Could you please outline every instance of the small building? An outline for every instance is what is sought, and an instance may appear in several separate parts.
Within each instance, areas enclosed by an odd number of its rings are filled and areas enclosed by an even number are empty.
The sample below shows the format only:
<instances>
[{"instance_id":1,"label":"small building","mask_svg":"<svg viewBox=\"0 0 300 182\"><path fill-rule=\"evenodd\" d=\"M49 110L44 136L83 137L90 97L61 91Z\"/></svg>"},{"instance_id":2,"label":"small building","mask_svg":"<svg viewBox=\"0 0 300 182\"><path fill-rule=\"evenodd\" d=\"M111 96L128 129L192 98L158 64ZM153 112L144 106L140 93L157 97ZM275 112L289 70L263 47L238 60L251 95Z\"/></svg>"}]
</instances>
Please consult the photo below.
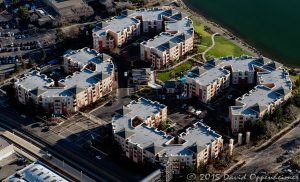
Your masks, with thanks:
<instances>
[{"instance_id":1,"label":"small building","mask_svg":"<svg viewBox=\"0 0 300 182\"><path fill-rule=\"evenodd\" d=\"M64 177L60 174L53 170L38 162L34 162L36 163L33 163L24 168L13 175L4 180L4 182L68 182L72 181Z\"/></svg>"},{"instance_id":2,"label":"small building","mask_svg":"<svg viewBox=\"0 0 300 182\"><path fill-rule=\"evenodd\" d=\"M72 20L76 20L83 16L89 16L93 14L93 9L87 4L82 0L42 0L43 2L52 8L53 8L56 13L57 13L61 20L65 20L67 21Z\"/></svg>"},{"instance_id":3,"label":"small building","mask_svg":"<svg viewBox=\"0 0 300 182\"><path fill-rule=\"evenodd\" d=\"M6 140L4 138L0 137L0 162L3 158L4 159L8 157L14 153L15 152L14 149L14 145L10 143Z\"/></svg>"},{"instance_id":4,"label":"small building","mask_svg":"<svg viewBox=\"0 0 300 182\"><path fill-rule=\"evenodd\" d=\"M148 85L148 82L152 81L151 80L151 69L149 68L142 68L140 69L132 69L132 80L134 84L143 85Z\"/></svg>"}]
</instances>

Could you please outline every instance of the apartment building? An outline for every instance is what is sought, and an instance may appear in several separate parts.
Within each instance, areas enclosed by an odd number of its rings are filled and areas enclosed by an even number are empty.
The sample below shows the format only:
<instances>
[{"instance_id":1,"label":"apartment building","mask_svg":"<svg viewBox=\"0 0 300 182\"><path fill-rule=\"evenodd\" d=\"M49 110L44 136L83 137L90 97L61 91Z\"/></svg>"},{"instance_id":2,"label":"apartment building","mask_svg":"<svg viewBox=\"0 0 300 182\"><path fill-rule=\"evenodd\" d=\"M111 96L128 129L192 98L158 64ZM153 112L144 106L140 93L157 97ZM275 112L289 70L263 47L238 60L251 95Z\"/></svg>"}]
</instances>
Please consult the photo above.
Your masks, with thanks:
<instances>
[{"instance_id":1,"label":"apartment building","mask_svg":"<svg viewBox=\"0 0 300 182\"><path fill-rule=\"evenodd\" d=\"M184 13L169 9L164 9L155 8L151 9L127 10L122 12L120 16L117 16L108 21L99 23L93 31L93 41L94 49L100 51L107 50L114 51L114 47L120 47L133 38L144 34L153 35L160 34L152 39L140 43L140 56L141 60L151 61L156 68L161 68L170 62L178 59L189 51L193 49L193 44L194 30L191 19Z\"/></svg>"},{"instance_id":2,"label":"apartment building","mask_svg":"<svg viewBox=\"0 0 300 182\"><path fill-rule=\"evenodd\" d=\"M113 131L115 139L120 145L125 155L136 163L142 163L146 162L155 163L163 163L166 159L168 162L168 167L170 174L179 174L188 166L193 165L198 168L201 163L206 163L209 159L217 157L223 146L223 141L222 137L207 126L200 122L195 123L193 127L188 128L185 132L182 133L176 138L156 129L160 122L167 119L167 106L142 98L141 97L138 101L133 101L118 111L116 113L112 120Z\"/></svg>"},{"instance_id":3,"label":"apartment building","mask_svg":"<svg viewBox=\"0 0 300 182\"><path fill-rule=\"evenodd\" d=\"M292 95L292 83L289 77L288 71L287 71L276 63L271 63L261 67L265 70L262 72L257 72L257 85L252 90L245 94L241 97L236 99L235 106L230 107L229 111L229 115L231 122L231 127L233 132L238 132L243 130L245 122L249 120L257 120L263 117L267 113L272 113L276 107L289 99Z\"/></svg>"},{"instance_id":4,"label":"apartment building","mask_svg":"<svg viewBox=\"0 0 300 182\"><path fill-rule=\"evenodd\" d=\"M115 47L120 47L130 40L135 36L139 36L140 34L141 25L140 20L130 17L121 15L121 16L114 17L110 20L106 22L103 22L99 23L93 31L93 45L94 49L100 52L104 51L105 50L109 50L110 52L114 52Z\"/></svg>"},{"instance_id":5,"label":"apartment building","mask_svg":"<svg viewBox=\"0 0 300 182\"><path fill-rule=\"evenodd\" d=\"M37 107L43 108L45 112L53 114L64 114L76 112L81 108L95 102L102 97L109 94L112 90L114 79L114 66L112 62L111 57L105 54L100 54L96 51L88 48L85 48L74 51L68 51L63 57L64 61L63 65L66 73L73 73L60 81L55 81L35 70L16 81L14 86L17 100L24 105L33 104Z\"/></svg>"},{"instance_id":6,"label":"apartment building","mask_svg":"<svg viewBox=\"0 0 300 182\"><path fill-rule=\"evenodd\" d=\"M185 79L186 77L184 88L185 92L188 97L196 97L201 101L205 103L206 103L210 102L212 98L219 94L225 89L230 86L230 73L229 71L225 69L221 69L214 65L210 63L208 63L200 67L196 67L191 70L186 76Z\"/></svg>"},{"instance_id":7,"label":"apartment building","mask_svg":"<svg viewBox=\"0 0 300 182\"><path fill-rule=\"evenodd\" d=\"M244 56L239 58L227 57L209 61L203 66L194 68L186 75L184 80L185 84L185 92L188 97L196 97L202 102L207 103L231 84L234 85L253 85L254 89L237 99L235 106L230 107L229 111L229 115L231 122L231 127L233 132L238 132L243 130L245 122L250 119L259 119L267 112L269 113L273 111L275 107L288 99L292 93L292 83L289 78L288 72L283 68L281 64L264 57L255 58L247 56Z\"/></svg>"}]
</instances>

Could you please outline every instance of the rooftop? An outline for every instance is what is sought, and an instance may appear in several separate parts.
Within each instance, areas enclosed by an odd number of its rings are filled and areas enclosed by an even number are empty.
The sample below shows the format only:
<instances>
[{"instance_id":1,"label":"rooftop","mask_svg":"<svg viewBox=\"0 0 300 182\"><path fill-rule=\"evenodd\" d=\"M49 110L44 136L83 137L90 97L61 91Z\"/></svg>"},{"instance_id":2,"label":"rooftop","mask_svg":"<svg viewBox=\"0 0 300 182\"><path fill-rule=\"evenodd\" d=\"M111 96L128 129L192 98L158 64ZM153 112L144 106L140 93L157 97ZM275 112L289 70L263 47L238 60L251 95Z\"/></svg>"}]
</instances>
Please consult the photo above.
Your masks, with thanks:
<instances>
[{"instance_id":1,"label":"rooftop","mask_svg":"<svg viewBox=\"0 0 300 182\"><path fill-rule=\"evenodd\" d=\"M87 48L85 48L75 51L70 51L63 56L68 57L74 61L78 62L80 64L84 65L83 69L79 72L76 72L62 80L58 82L63 86L59 87L49 87L54 84L54 80L53 80L45 75L40 74L38 71L32 71L29 75L25 75L25 77L21 78L14 83L17 85L19 85L26 89L34 91L37 90L39 91L35 92L48 97L56 96L58 97L71 96L74 94L71 90L75 87L81 88L83 90L95 84L101 80L106 78L113 73L114 67L112 62L111 57L104 54L98 54L95 50L91 50ZM86 67L88 63L95 65L95 71L90 70Z\"/></svg>"},{"instance_id":2,"label":"rooftop","mask_svg":"<svg viewBox=\"0 0 300 182\"><path fill-rule=\"evenodd\" d=\"M82 0L48 0L48 2L50 2L54 7L58 9L69 8L73 6L77 6L84 3Z\"/></svg>"},{"instance_id":3,"label":"rooftop","mask_svg":"<svg viewBox=\"0 0 300 182\"><path fill-rule=\"evenodd\" d=\"M11 144L6 140L0 136L0 151L4 149L5 148ZM1 159L1 155L0 157Z\"/></svg>"},{"instance_id":4,"label":"rooftop","mask_svg":"<svg viewBox=\"0 0 300 182\"><path fill-rule=\"evenodd\" d=\"M15 175L13 175L6 179L7 182L34 182L32 181L39 182L68 182L68 180L64 179L62 176L41 164L37 163L34 163L17 172L18 173L20 177L18 177Z\"/></svg>"},{"instance_id":5,"label":"rooftop","mask_svg":"<svg viewBox=\"0 0 300 182\"><path fill-rule=\"evenodd\" d=\"M208 85L212 83L216 80L220 78L230 74L230 73L228 70L224 69L214 66L210 65L211 64L207 64L200 67L196 67L191 70L187 75L190 78L194 79L195 81L196 82L202 85Z\"/></svg>"},{"instance_id":6,"label":"rooftop","mask_svg":"<svg viewBox=\"0 0 300 182\"><path fill-rule=\"evenodd\" d=\"M166 31L173 34L169 34L163 33L151 40L142 43L152 47L160 48L162 52L167 47L162 44L166 44L170 41L174 43L183 41L177 35L183 34L183 37L191 37L193 34L193 29L192 20L185 14L174 10L168 9L152 8L154 9L126 10L122 12L120 16L117 16L105 22L99 23L97 27L93 31L97 34L101 36L106 35L107 31L120 32L124 30L128 27L134 25L138 25L140 22L139 18L143 21L163 21L163 17L168 19L165 24Z\"/></svg>"},{"instance_id":7,"label":"rooftop","mask_svg":"<svg viewBox=\"0 0 300 182\"><path fill-rule=\"evenodd\" d=\"M194 126L189 128L183 133L179 137L183 142L179 144L174 143L174 137L171 136L162 131L158 131L156 128L150 127L145 123L142 123L136 127L132 127L132 120L137 117L144 121L147 118L155 115L161 109L167 107L161 104L142 98L136 102L136 100L124 107L123 112L118 114L114 117L112 122L113 124L114 132L118 135L126 139L142 148L155 155L158 153L162 154L164 153L169 156L184 155L188 155L193 152L189 148L193 146L202 147L204 148L212 142L221 137L221 136L213 131L207 126L200 122L197 122ZM124 111L125 107L128 111Z\"/></svg>"}]
</instances>

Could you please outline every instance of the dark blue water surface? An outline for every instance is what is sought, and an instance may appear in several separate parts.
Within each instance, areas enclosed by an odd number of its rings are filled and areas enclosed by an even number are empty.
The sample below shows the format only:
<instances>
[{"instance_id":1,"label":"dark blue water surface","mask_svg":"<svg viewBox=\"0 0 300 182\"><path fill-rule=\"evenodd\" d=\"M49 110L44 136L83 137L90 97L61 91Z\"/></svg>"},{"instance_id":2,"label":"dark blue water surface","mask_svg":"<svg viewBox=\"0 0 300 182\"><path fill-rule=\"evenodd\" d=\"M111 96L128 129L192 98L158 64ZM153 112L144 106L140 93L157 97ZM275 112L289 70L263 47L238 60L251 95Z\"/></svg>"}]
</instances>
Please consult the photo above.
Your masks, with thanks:
<instances>
[{"instance_id":1,"label":"dark blue water surface","mask_svg":"<svg viewBox=\"0 0 300 182\"><path fill-rule=\"evenodd\" d=\"M187 5L192 9L204 15L209 19L213 20L232 31L244 39L250 44L254 46L265 55L270 57L285 64L300 67L300 0L222 0L184 0Z\"/></svg>"}]
</instances>

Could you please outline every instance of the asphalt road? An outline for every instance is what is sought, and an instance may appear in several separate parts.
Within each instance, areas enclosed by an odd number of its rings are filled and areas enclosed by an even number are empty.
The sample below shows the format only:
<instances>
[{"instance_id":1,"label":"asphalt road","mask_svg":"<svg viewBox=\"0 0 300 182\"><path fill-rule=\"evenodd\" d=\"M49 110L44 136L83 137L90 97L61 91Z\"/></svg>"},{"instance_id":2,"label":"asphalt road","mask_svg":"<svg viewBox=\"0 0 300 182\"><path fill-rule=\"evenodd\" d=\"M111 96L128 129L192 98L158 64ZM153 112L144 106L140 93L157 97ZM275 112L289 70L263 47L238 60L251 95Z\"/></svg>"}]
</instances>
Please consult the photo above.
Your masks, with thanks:
<instances>
[{"instance_id":1,"label":"asphalt road","mask_svg":"<svg viewBox=\"0 0 300 182\"><path fill-rule=\"evenodd\" d=\"M22 133L16 132L13 133L8 131L7 130L0 127L0 133L7 138L12 141L17 145L17 148L15 148L16 152L22 151L24 150L29 153L33 156L35 156L34 161L37 159L43 163L45 163L51 167L58 168L60 173L64 175L69 178L69 177L73 180L78 182L82 181L89 182L97 182L84 174L83 174L66 163L62 160L60 160L54 156L50 159L47 156L47 151L44 151L39 147L30 142L28 142L25 137L25 139L18 136L21 135L22 137ZM20 150L18 147L24 148L23 149ZM11 129L9 126L6 128ZM38 144L41 145L43 144Z\"/></svg>"},{"instance_id":2,"label":"asphalt road","mask_svg":"<svg viewBox=\"0 0 300 182\"><path fill-rule=\"evenodd\" d=\"M50 131L48 132L43 132L36 130L24 131L24 126L32 124L34 122L31 118L27 117L26 119L20 117L20 113L18 113L12 108L5 108L0 105L0 126L1 122L5 123L11 126L15 129L19 131L23 132L32 139L37 140L40 142L45 144L45 150L51 151L52 150L57 153L65 157L80 166L83 173L88 174L99 181L104 181L101 179L105 179L105 181L138 181L143 177L133 174L114 163L104 158L100 160L95 160L95 156L90 156L88 152L82 148L62 138L58 135Z\"/></svg>"},{"instance_id":3,"label":"asphalt road","mask_svg":"<svg viewBox=\"0 0 300 182\"><path fill-rule=\"evenodd\" d=\"M111 105L106 105L102 107L100 107L94 110L89 114L91 114L102 119L103 120L110 123L112 118L113 113L114 114L116 110L120 109L125 105L126 105L131 101L130 96L133 92L133 89L131 88L119 88L117 91L116 97L117 99L113 101Z\"/></svg>"},{"instance_id":4,"label":"asphalt road","mask_svg":"<svg viewBox=\"0 0 300 182\"><path fill-rule=\"evenodd\" d=\"M256 173L262 170L264 170L270 173L272 172L276 172L276 171L286 160L280 163L277 163L276 160L278 157L284 155L285 152L289 150L293 150L295 154L300 149L297 149L297 145L299 145L300 141L300 124L293 129L277 141L267 148L266 149L259 152L254 152L247 156L247 159L250 159L246 164L234 173L235 174L240 174L245 173L249 174L252 173ZM291 155L285 155L290 159Z\"/></svg>"}]
</instances>

